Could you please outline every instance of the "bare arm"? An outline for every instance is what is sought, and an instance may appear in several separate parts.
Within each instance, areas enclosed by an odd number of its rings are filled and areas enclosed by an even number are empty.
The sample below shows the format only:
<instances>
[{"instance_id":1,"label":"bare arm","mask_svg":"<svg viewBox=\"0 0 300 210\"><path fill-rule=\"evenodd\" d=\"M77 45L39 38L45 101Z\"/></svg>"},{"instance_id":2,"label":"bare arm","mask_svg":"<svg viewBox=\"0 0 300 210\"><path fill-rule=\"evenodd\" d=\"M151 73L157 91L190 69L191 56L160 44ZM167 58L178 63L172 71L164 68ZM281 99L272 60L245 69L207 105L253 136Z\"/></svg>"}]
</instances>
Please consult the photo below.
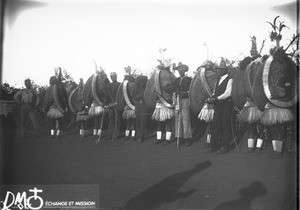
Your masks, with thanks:
<instances>
[{"instance_id":1,"label":"bare arm","mask_svg":"<svg viewBox=\"0 0 300 210\"><path fill-rule=\"evenodd\" d=\"M219 100L225 99L231 96L232 85L233 79L229 79L229 80L227 84L226 89L224 93L217 97Z\"/></svg>"}]
</instances>

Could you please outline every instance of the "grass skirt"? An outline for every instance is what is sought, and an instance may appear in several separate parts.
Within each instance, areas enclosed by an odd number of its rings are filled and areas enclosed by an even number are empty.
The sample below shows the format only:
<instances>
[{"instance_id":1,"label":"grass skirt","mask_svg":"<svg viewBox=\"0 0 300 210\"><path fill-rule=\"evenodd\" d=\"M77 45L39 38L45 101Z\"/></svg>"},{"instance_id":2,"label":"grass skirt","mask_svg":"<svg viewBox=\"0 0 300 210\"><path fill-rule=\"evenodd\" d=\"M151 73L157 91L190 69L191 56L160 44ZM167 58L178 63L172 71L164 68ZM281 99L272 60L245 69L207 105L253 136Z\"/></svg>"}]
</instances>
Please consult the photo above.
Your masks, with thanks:
<instances>
[{"instance_id":1,"label":"grass skirt","mask_svg":"<svg viewBox=\"0 0 300 210\"><path fill-rule=\"evenodd\" d=\"M294 116L291 110L286 108L273 107L269 109L266 109L263 113L262 117L261 122L263 125L273 125L279 123L283 123L290 122L294 120Z\"/></svg>"},{"instance_id":2,"label":"grass skirt","mask_svg":"<svg viewBox=\"0 0 300 210\"><path fill-rule=\"evenodd\" d=\"M202 108L198 116L199 120L204 120L206 122L212 122L213 120L214 111L214 107L213 104L205 103Z\"/></svg>"},{"instance_id":3,"label":"grass skirt","mask_svg":"<svg viewBox=\"0 0 300 210\"><path fill-rule=\"evenodd\" d=\"M135 115L135 111L130 108L127 106L124 108L123 114L122 115L123 119L128 119L137 117Z\"/></svg>"},{"instance_id":4,"label":"grass skirt","mask_svg":"<svg viewBox=\"0 0 300 210\"><path fill-rule=\"evenodd\" d=\"M88 113L90 117L98 116L102 114L104 112L104 108L96 103L94 103L96 102L92 103Z\"/></svg>"},{"instance_id":5,"label":"grass skirt","mask_svg":"<svg viewBox=\"0 0 300 210\"><path fill-rule=\"evenodd\" d=\"M168 119L172 119L174 116L174 109L169 108L167 107L163 104L158 102L156 105L156 107L153 113L151 118L154 120L159 121L166 121Z\"/></svg>"},{"instance_id":6,"label":"grass skirt","mask_svg":"<svg viewBox=\"0 0 300 210\"><path fill-rule=\"evenodd\" d=\"M262 111L258 109L257 104L256 106L253 102L253 106L244 106L238 116L237 119L239 123L247 123L249 124L259 122L262 118L263 113Z\"/></svg>"},{"instance_id":7,"label":"grass skirt","mask_svg":"<svg viewBox=\"0 0 300 210\"><path fill-rule=\"evenodd\" d=\"M52 105L46 115L48 117L53 119L62 118L64 116L62 112L58 110L59 109L55 106L57 105Z\"/></svg>"}]
</instances>

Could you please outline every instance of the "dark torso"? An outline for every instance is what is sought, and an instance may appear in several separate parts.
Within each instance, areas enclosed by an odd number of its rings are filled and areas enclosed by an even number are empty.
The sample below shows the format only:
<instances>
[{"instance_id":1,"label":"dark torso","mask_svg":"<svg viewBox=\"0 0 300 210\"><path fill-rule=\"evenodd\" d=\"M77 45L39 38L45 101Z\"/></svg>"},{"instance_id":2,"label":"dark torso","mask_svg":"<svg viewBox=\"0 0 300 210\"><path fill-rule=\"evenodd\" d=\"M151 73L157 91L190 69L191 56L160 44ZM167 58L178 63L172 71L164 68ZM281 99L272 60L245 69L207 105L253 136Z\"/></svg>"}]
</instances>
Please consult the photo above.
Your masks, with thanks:
<instances>
[{"instance_id":1,"label":"dark torso","mask_svg":"<svg viewBox=\"0 0 300 210\"><path fill-rule=\"evenodd\" d=\"M175 79L176 92L179 93L181 93L181 96L184 98L188 98L188 93L192 79L189 77L185 76L183 77L179 77Z\"/></svg>"},{"instance_id":2,"label":"dark torso","mask_svg":"<svg viewBox=\"0 0 300 210\"><path fill-rule=\"evenodd\" d=\"M218 79L217 84L215 91L214 96L218 96L222 95L225 91L229 80L230 78L228 75L222 82L222 83L218 85L219 81ZM231 97L228 97L228 98L220 100L217 100L215 103L215 105L223 104L223 103L231 101Z\"/></svg>"},{"instance_id":3,"label":"dark torso","mask_svg":"<svg viewBox=\"0 0 300 210\"><path fill-rule=\"evenodd\" d=\"M108 85L108 90L111 96L114 101L116 100L116 97L117 91L121 83L119 82L113 82L109 84Z\"/></svg>"}]
</instances>

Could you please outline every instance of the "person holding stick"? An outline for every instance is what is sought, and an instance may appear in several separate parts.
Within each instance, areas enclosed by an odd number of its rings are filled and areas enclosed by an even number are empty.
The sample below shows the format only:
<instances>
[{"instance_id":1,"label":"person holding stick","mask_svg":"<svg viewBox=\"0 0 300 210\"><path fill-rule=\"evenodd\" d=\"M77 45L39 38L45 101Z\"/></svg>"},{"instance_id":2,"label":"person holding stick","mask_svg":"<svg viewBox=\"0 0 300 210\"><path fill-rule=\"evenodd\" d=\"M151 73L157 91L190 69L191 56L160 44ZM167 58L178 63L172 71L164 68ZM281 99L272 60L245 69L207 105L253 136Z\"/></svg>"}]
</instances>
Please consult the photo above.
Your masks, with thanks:
<instances>
[{"instance_id":1,"label":"person holding stick","mask_svg":"<svg viewBox=\"0 0 300 210\"><path fill-rule=\"evenodd\" d=\"M185 74L189 69L190 68L186 65L179 62L177 67L172 68L175 70L178 70L180 76L179 77L175 79L175 90L176 88L175 95L175 127L176 131L175 132L175 136L177 139L177 146L178 146L182 143L186 143L186 146L190 146L192 142L191 141L192 135L190 119L189 97L189 93L188 95L190 84L192 80L192 79Z\"/></svg>"}]
</instances>

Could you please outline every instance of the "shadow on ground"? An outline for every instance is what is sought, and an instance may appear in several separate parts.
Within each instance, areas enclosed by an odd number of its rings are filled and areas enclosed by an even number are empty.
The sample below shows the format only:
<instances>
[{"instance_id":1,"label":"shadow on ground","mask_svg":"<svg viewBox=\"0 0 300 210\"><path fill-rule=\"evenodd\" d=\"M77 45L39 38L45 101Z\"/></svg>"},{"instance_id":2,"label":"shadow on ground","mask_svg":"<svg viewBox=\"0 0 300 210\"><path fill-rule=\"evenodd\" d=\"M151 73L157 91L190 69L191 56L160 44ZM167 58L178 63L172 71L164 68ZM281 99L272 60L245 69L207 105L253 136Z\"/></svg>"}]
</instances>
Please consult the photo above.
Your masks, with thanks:
<instances>
[{"instance_id":1,"label":"shadow on ground","mask_svg":"<svg viewBox=\"0 0 300 210\"><path fill-rule=\"evenodd\" d=\"M241 196L242 197L236 200L226 202L216 207L215 210L250 210L252 209L251 206L252 201L256 198L261 197L267 194L267 191L263 184L261 182L257 181L258 182L254 182L247 187L240 190L239 193Z\"/></svg>"},{"instance_id":2,"label":"shadow on ground","mask_svg":"<svg viewBox=\"0 0 300 210\"><path fill-rule=\"evenodd\" d=\"M152 186L135 197L129 200L123 208L125 210L132 210L137 209L135 210L148 209L155 209L161 206L162 204L175 201L180 198L186 198L194 193L197 189L192 189L184 192L180 192L179 189L194 175L206 169L212 165L211 161L205 161L197 164L192 168L188 170L174 174L164 179L160 182Z\"/></svg>"}]
</instances>

